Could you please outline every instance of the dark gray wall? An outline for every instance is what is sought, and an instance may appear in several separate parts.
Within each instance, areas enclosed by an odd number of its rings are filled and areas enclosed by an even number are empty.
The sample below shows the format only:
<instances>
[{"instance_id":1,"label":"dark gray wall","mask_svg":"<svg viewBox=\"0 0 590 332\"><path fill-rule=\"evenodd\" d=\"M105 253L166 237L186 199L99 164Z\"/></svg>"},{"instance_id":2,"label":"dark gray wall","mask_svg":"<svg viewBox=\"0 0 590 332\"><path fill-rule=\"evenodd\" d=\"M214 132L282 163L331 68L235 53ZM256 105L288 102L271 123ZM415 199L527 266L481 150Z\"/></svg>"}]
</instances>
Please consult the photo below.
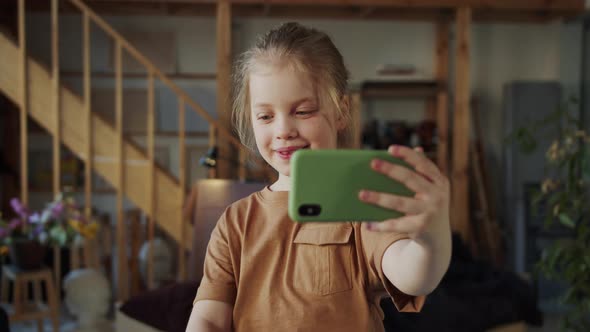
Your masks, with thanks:
<instances>
[{"instance_id":1,"label":"dark gray wall","mask_svg":"<svg viewBox=\"0 0 590 332\"><path fill-rule=\"evenodd\" d=\"M584 22L583 43L582 72L583 70L582 83L582 96L581 100L582 104L582 118L585 127L587 131L590 131L590 14L586 16Z\"/></svg>"},{"instance_id":2,"label":"dark gray wall","mask_svg":"<svg viewBox=\"0 0 590 332\"><path fill-rule=\"evenodd\" d=\"M540 183L545 177L545 153L557 134L556 130L544 130L541 135L536 135L538 139L537 146L534 152L530 154L524 154L518 147L516 143L508 143L504 146L503 157L503 198L502 205L504 228L507 232L508 257L516 272L523 272L527 269L525 265L526 245L526 231L524 215L525 200L524 187L526 183ZM549 81L545 82L533 81L519 81L506 84L504 90L503 116L504 120L504 132L506 137L515 130L521 127L529 125L556 111L562 101L562 88L560 83Z\"/></svg>"}]
</instances>

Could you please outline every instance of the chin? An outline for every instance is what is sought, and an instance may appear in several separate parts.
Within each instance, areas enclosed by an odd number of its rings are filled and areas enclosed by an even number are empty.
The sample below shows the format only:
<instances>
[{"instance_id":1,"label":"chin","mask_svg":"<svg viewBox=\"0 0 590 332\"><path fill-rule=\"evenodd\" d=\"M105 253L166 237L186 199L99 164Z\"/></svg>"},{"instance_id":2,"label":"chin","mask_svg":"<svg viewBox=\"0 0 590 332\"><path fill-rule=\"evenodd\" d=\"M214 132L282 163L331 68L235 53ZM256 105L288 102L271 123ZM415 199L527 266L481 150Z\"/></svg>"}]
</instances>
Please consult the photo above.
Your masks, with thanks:
<instances>
[{"instance_id":1,"label":"chin","mask_svg":"<svg viewBox=\"0 0 590 332\"><path fill-rule=\"evenodd\" d=\"M280 167L278 168L279 169L275 168L281 175L289 177L290 175L290 167Z\"/></svg>"}]
</instances>

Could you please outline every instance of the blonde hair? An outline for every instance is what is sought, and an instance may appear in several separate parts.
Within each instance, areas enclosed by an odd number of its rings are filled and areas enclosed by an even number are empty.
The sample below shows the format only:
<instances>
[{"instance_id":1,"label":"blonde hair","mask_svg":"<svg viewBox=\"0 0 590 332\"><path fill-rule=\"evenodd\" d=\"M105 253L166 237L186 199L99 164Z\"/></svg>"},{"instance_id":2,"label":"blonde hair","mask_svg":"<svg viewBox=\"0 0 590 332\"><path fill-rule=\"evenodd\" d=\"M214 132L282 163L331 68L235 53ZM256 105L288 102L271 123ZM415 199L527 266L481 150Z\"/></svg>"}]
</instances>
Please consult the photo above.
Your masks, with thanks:
<instances>
[{"instance_id":1,"label":"blonde hair","mask_svg":"<svg viewBox=\"0 0 590 332\"><path fill-rule=\"evenodd\" d=\"M255 65L284 63L292 66L297 70L308 75L313 81L319 95L320 109L326 108L324 103L331 104L336 112L336 118L344 123L343 129L338 130L338 147L350 147L353 143L353 126L350 106L342 108L342 102L346 96L349 74L344 64L342 56L328 35L315 29L306 27L298 23L290 22L276 27L260 37L252 48L245 52L237 59L234 69L232 99L232 119L239 138L244 145L252 150L257 151L252 128L249 94L249 77ZM347 100L345 105L349 104Z\"/></svg>"}]
</instances>

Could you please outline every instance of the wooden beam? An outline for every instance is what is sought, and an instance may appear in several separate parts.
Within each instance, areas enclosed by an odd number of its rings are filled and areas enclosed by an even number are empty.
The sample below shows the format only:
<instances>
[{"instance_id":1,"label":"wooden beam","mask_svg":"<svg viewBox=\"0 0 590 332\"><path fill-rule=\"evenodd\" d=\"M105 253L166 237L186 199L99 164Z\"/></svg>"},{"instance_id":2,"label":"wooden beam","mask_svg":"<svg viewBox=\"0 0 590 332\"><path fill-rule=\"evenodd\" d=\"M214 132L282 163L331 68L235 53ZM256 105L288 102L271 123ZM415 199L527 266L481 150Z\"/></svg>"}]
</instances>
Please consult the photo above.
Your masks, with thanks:
<instances>
[{"instance_id":1,"label":"wooden beam","mask_svg":"<svg viewBox=\"0 0 590 332\"><path fill-rule=\"evenodd\" d=\"M364 19L370 17L368 16L375 12L376 7L372 6L368 6L370 7L363 8L359 14L360 18Z\"/></svg>"},{"instance_id":2,"label":"wooden beam","mask_svg":"<svg viewBox=\"0 0 590 332\"><path fill-rule=\"evenodd\" d=\"M449 57L449 38L450 32L448 20L442 20L436 23L436 56L435 61L436 79L440 82L444 82L445 88L439 89L435 98L435 104L436 111L435 118L437 126L438 139L437 158L437 164L443 174L449 177L449 161L448 136L449 128L448 123L449 119L448 104L448 83L449 77L448 73Z\"/></svg>"},{"instance_id":3,"label":"wooden beam","mask_svg":"<svg viewBox=\"0 0 590 332\"><path fill-rule=\"evenodd\" d=\"M231 103L230 99L231 79L231 67L232 63L231 54L231 3L226 0L222 0L217 3L217 87L217 112L221 127L227 129L231 134ZM228 162L235 154L231 145L225 137L218 137L217 141L218 145L219 157L217 161L218 178L234 178L235 170L233 166Z\"/></svg>"},{"instance_id":4,"label":"wooden beam","mask_svg":"<svg viewBox=\"0 0 590 332\"><path fill-rule=\"evenodd\" d=\"M456 66L455 105L453 135L453 154L452 191L452 207L453 214L451 218L453 230L459 233L465 242L469 244L471 233L469 215L469 185L468 170L470 130L469 98L470 92L470 40L471 18L471 9L465 7L457 10L456 27L457 34L456 49Z\"/></svg>"},{"instance_id":5,"label":"wooden beam","mask_svg":"<svg viewBox=\"0 0 590 332\"><path fill-rule=\"evenodd\" d=\"M565 2L554 0L543 1L539 0L511 1L506 0L498 2L492 0L432 1L425 3L418 1L371 1L356 0L352 2L331 0L325 1L282 1L268 2L260 0L250 1L231 1L233 17L311 18L343 19L352 20L367 20L435 21L446 16L456 8L465 5L473 9L473 21L544 23L555 19L573 17L584 12L583 0L569 0ZM87 3L97 12L103 15L153 15L192 16L211 17L216 15L216 2L209 0L171 2L163 0L146 1L128 0L88 0ZM47 11L48 7L45 1L30 2L30 11ZM75 12L79 10L65 2L63 6L63 12Z\"/></svg>"},{"instance_id":6,"label":"wooden beam","mask_svg":"<svg viewBox=\"0 0 590 332\"><path fill-rule=\"evenodd\" d=\"M367 6L390 7L417 8L450 8L454 9L459 8L469 7L473 9L481 8L486 9L508 9L512 10L533 9L548 9L553 10L557 9L566 10L584 10L584 0L478 0L414 0L410 1L406 0L231 0L231 4L255 4L262 3L274 5L288 4L292 6L303 5L321 5L344 6ZM208 0L183 0L183 2L198 3L206 2Z\"/></svg>"}]
</instances>

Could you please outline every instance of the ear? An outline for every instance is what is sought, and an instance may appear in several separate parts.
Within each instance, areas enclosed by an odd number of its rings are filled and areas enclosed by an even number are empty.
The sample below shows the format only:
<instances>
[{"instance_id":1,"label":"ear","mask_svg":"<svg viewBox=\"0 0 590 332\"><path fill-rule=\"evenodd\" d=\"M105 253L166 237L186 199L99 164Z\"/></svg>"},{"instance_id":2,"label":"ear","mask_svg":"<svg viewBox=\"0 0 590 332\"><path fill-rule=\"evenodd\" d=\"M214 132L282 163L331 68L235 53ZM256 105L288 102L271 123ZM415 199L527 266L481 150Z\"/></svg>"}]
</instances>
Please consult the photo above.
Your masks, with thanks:
<instances>
[{"instance_id":1,"label":"ear","mask_svg":"<svg viewBox=\"0 0 590 332\"><path fill-rule=\"evenodd\" d=\"M345 95L341 98L340 103L340 107L343 113L347 113L350 112L350 100L349 95ZM341 116L338 116L336 120L336 127L338 131L340 131L344 129L349 125L345 119Z\"/></svg>"}]
</instances>

